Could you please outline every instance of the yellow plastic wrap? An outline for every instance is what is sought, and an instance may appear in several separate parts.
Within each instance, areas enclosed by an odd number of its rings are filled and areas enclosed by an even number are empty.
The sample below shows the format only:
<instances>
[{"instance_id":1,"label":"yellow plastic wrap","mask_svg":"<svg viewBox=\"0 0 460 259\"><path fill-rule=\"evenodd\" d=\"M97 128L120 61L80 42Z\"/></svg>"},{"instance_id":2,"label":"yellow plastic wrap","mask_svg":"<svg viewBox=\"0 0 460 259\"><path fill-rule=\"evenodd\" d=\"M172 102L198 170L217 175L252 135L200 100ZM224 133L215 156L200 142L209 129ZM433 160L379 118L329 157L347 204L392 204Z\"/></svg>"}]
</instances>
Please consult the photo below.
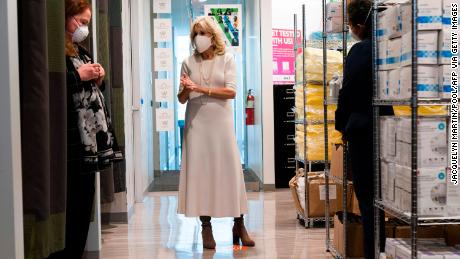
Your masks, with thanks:
<instances>
[{"instance_id":1,"label":"yellow plastic wrap","mask_svg":"<svg viewBox=\"0 0 460 259\"><path fill-rule=\"evenodd\" d=\"M307 113L307 120L314 121L323 120L323 116L324 112L323 110L324 90L322 85L308 84L306 88L307 96L305 110ZM304 102L303 95L303 88L300 84L294 87L296 92L295 99L295 105L296 109L297 117L302 119L304 115L302 111L303 103ZM335 105L329 105L328 108L328 120L334 120L336 107Z\"/></svg>"},{"instance_id":2,"label":"yellow plastic wrap","mask_svg":"<svg viewBox=\"0 0 460 259\"><path fill-rule=\"evenodd\" d=\"M322 84L323 80L323 51L322 49L306 47L304 51L305 53L306 72L305 74L307 82L317 83ZM335 72L336 73L342 74L342 66L343 56L341 52L332 50L327 50L327 81L329 82L332 78ZM297 56L296 61L296 75L298 81L302 81L303 68L303 64L302 59L303 55L302 53Z\"/></svg>"},{"instance_id":3,"label":"yellow plastic wrap","mask_svg":"<svg viewBox=\"0 0 460 259\"><path fill-rule=\"evenodd\" d=\"M324 160L324 125L311 125L307 126L307 160L311 161L316 160ZM296 125L296 140L297 152L302 159L304 156L304 136L303 125ZM332 143L341 143L341 133L335 130L335 124L328 124L328 142L329 142L328 146L331 146ZM330 159L332 150L328 149L329 158Z\"/></svg>"},{"instance_id":4,"label":"yellow plastic wrap","mask_svg":"<svg viewBox=\"0 0 460 259\"><path fill-rule=\"evenodd\" d=\"M443 106L422 106L418 108L418 112L419 116L426 116L441 115L439 116L447 115L448 113L447 107ZM411 108L407 106L394 106L394 112L396 116L410 116L411 114Z\"/></svg>"}]
</instances>

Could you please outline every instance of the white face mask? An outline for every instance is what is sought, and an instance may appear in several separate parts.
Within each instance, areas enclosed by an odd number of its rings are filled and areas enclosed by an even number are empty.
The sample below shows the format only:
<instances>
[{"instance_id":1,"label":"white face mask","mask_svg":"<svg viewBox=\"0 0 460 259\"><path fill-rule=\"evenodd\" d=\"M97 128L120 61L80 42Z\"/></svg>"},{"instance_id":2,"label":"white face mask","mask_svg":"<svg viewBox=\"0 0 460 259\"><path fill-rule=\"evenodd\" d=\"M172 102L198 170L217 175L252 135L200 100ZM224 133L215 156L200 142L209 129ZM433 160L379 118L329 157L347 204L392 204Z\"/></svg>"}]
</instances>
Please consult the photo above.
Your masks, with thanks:
<instances>
[{"instance_id":1,"label":"white face mask","mask_svg":"<svg viewBox=\"0 0 460 259\"><path fill-rule=\"evenodd\" d=\"M81 25L75 30L72 36L72 41L76 43L79 43L85 40L89 34L89 29L87 25Z\"/></svg>"},{"instance_id":2,"label":"white face mask","mask_svg":"<svg viewBox=\"0 0 460 259\"><path fill-rule=\"evenodd\" d=\"M196 50L200 53L202 53L209 49L212 45L212 42L210 37L202 35L197 35L194 40L195 46L196 46Z\"/></svg>"}]
</instances>

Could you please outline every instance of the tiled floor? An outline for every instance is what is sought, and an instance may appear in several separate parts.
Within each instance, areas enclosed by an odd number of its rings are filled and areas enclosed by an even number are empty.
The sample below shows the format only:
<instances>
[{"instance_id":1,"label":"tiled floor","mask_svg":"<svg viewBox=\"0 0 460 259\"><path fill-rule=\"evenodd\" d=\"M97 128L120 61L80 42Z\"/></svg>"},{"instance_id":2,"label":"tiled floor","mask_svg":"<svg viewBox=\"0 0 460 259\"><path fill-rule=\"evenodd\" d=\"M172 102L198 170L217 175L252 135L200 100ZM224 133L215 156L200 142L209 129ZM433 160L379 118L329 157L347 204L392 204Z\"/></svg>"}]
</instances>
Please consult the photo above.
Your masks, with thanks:
<instances>
[{"instance_id":1,"label":"tiled floor","mask_svg":"<svg viewBox=\"0 0 460 259\"><path fill-rule=\"evenodd\" d=\"M199 221L195 218L187 218L176 214L177 201L176 192L164 193L151 193L142 204L136 204L134 215L129 225L119 225L115 228L103 230L103 237L102 258L118 259L133 258L139 259L156 258L163 259L174 258L265 258L333 258L325 252L324 237L325 233L324 229L306 229L299 224L296 218L289 191L283 190L272 193L248 193L249 203L249 214L246 218L246 225L250 233L256 242L256 248L241 247L232 245L231 227L233 223L231 218L213 219L213 228L217 246L215 251L207 250L203 251Z\"/></svg>"}]
</instances>

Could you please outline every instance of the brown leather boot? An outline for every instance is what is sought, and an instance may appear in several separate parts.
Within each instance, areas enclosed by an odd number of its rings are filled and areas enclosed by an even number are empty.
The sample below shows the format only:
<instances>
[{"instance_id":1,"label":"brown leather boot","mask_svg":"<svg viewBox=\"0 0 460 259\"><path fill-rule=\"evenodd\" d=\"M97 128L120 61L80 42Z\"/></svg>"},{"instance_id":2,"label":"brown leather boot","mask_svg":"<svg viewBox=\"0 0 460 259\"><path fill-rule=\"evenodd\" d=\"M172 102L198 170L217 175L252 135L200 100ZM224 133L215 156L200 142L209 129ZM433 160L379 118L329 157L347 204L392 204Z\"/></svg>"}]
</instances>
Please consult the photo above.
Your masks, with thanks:
<instances>
[{"instance_id":1,"label":"brown leather boot","mask_svg":"<svg viewBox=\"0 0 460 259\"><path fill-rule=\"evenodd\" d=\"M243 246L255 247L255 242L250 238L244 224L244 219L242 214L241 217L238 217L234 218L234 225L232 230L233 234L233 244L238 245L239 245L239 240L241 239Z\"/></svg>"},{"instance_id":2,"label":"brown leather boot","mask_svg":"<svg viewBox=\"0 0 460 259\"><path fill-rule=\"evenodd\" d=\"M211 221L211 217L207 216L200 216L200 219L202 223L202 232L203 248L208 249L215 249L216 245L216 243L213 236L212 229Z\"/></svg>"}]
</instances>

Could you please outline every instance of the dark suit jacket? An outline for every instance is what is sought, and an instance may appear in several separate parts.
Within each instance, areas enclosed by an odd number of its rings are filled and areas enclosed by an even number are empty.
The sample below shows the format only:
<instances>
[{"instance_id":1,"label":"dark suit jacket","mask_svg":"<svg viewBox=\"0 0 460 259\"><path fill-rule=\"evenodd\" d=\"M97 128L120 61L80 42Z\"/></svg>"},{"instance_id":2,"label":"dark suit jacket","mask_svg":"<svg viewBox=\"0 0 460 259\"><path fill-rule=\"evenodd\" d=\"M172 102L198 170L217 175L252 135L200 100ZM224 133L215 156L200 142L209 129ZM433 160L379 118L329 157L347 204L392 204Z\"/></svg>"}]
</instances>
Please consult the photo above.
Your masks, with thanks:
<instances>
[{"instance_id":1,"label":"dark suit jacket","mask_svg":"<svg viewBox=\"0 0 460 259\"><path fill-rule=\"evenodd\" d=\"M345 67L343 84L342 88L339 92L338 106L335 115L335 128L344 134L345 138L358 134L367 133L372 130L373 108L372 109L373 87L372 58L372 43L371 39L366 39L355 44L351 49L347 57ZM382 107L380 110L380 115L393 115L393 107Z\"/></svg>"}]
</instances>

